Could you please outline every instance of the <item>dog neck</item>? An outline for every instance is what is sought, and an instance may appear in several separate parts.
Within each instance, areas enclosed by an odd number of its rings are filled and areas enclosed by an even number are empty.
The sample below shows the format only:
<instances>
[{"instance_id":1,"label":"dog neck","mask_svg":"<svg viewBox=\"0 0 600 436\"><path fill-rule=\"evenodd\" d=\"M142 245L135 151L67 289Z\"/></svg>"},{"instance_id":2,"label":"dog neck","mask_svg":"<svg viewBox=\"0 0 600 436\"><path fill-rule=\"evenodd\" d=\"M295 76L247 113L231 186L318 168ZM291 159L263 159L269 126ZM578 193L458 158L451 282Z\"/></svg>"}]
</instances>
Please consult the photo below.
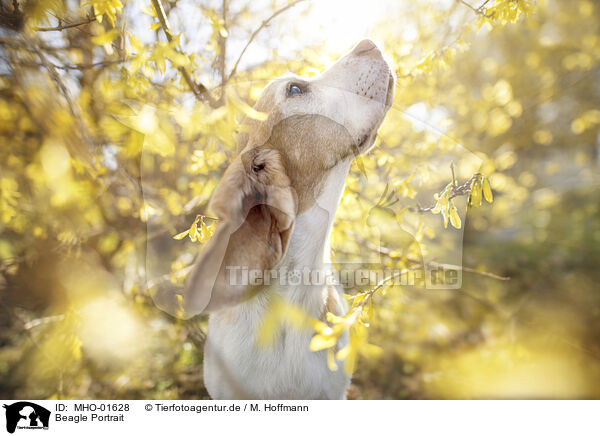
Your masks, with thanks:
<instances>
[{"instance_id":1,"label":"dog neck","mask_svg":"<svg viewBox=\"0 0 600 436\"><path fill-rule=\"evenodd\" d=\"M331 263L330 254L330 245L329 240L334 218L344 187L346 178L352 159L344 159L334 166L326 177L321 191L314 204L297 216L287 253L280 265L290 271L301 271L306 268L312 271L321 270L327 265Z\"/></svg>"}]
</instances>

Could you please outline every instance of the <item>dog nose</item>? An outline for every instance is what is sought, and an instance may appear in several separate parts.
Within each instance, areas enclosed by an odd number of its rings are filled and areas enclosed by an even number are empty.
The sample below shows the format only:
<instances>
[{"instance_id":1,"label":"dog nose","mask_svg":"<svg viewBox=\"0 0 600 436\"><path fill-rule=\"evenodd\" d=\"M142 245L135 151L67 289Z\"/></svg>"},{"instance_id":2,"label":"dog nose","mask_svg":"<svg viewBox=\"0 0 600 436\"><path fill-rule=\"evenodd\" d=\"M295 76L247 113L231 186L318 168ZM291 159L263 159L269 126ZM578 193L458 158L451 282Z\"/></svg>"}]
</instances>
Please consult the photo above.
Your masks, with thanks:
<instances>
[{"instance_id":1,"label":"dog nose","mask_svg":"<svg viewBox=\"0 0 600 436\"><path fill-rule=\"evenodd\" d=\"M376 44L372 41L369 39L365 39L361 41L355 46L355 47L353 51L357 54L361 54L372 50L377 48Z\"/></svg>"}]
</instances>

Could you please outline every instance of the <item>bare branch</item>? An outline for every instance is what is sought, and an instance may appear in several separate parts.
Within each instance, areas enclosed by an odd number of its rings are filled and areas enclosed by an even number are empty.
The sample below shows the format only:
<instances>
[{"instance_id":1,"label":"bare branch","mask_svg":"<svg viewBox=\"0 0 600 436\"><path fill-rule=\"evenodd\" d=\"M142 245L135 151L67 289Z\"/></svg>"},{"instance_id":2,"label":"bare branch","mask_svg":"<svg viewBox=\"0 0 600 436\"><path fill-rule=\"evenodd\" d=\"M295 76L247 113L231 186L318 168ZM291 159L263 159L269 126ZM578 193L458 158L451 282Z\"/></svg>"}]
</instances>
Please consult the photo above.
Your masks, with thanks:
<instances>
[{"instance_id":1,"label":"bare branch","mask_svg":"<svg viewBox=\"0 0 600 436\"><path fill-rule=\"evenodd\" d=\"M457 2L467 7L477 14L486 17L490 18L490 15L486 15L483 11L484 6L491 0L485 0L483 4L476 8L464 0L457 0Z\"/></svg>"},{"instance_id":2,"label":"bare branch","mask_svg":"<svg viewBox=\"0 0 600 436\"><path fill-rule=\"evenodd\" d=\"M38 326L56 322L61 321L65 318L65 315L53 315L55 316L50 316L36 319L26 322L23 327L25 330L29 330L33 328Z\"/></svg>"},{"instance_id":3,"label":"bare branch","mask_svg":"<svg viewBox=\"0 0 600 436\"><path fill-rule=\"evenodd\" d=\"M453 177L452 192L448 198L448 200L452 200L454 198L459 196L468 195L471 191L471 186L474 180L482 175L481 173L476 173L471 176L463 185L458 186L454 178L454 170L452 167ZM435 208L435 205L427 207L416 206L408 209L409 211L414 212L422 213L430 211Z\"/></svg>"},{"instance_id":4,"label":"bare branch","mask_svg":"<svg viewBox=\"0 0 600 436\"><path fill-rule=\"evenodd\" d=\"M37 54L42 64L48 72L52 80L59 91L63 96L73 117L79 125L79 133L87 144L92 148L97 146L90 132L85 123L79 107L73 100L68 89L58 73L55 65L48 60L36 41L32 40L27 40L29 45ZM90 149L80 147L72 151L88 161L91 161ZM136 189L137 183L135 179L125 171L119 167L117 172L121 175Z\"/></svg>"},{"instance_id":5,"label":"bare branch","mask_svg":"<svg viewBox=\"0 0 600 436\"><path fill-rule=\"evenodd\" d=\"M90 69L107 67L113 65L123 63L127 61L127 59L118 59L114 60L97 62L89 64L58 64L50 62L46 64L34 62L20 61L12 61L12 63L20 65L26 67L34 68L41 67L45 68L49 65L57 69L66 71L73 70L78 70L80 71ZM0 56L0 59L6 60L6 58Z\"/></svg>"},{"instance_id":6,"label":"bare branch","mask_svg":"<svg viewBox=\"0 0 600 436\"><path fill-rule=\"evenodd\" d=\"M227 79L226 72L227 43L228 34L223 35L222 32L219 32L218 37L218 42L219 50L216 62L218 66L218 70L221 82L221 84L225 83ZM228 32L228 22L227 18L228 12L228 0L222 0L222 12L223 28L225 32ZM222 85L219 101L222 105L225 101L226 97L226 89Z\"/></svg>"},{"instance_id":7,"label":"bare branch","mask_svg":"<svg viewBox=\"0 0 600 436\"><path fill-rule=\"evenodd\" d=\"M195 83L192 77L184 66L178 68L191 90L198 99L203 102L208 102L209 105L214 108L219 106L219 102L215 100L206 87L200 83ZM152 0L152 4L157 15L163 31L166 37L169 42L173 41L173 37L164 9L160 0Z\"/></svg>"},{"instance_id":8,"label":"bare branch","mask_svg":"<svg viewBox=\"0 0 600 436\"><path fill-rule=\"evenodd\" d=\"M466 1L462 0L456 0L460 3L469 8L476 13L479 14L480 12L479 10L468 3Z\"/></svg>"},{"instance_id":9,"label":"bare branch","mask_svg":"<svg viewBox=\"0 0 600 436\"><path fill-rule=\"evenodd\" d=\"M436 268L452 269L475 274L498 280L507 281L511 278L507 276L502 276L491 272L483 271L471 267L455 265L444 263L440 263L433 261L424 262L418 259L406 258L406 263L413 265L421 265ZM363 247L367 249L392 259L397 259L392 256L392 250L383 246L378 246L366 239L360 237L354 233L345 230L346 235L350 236Z\"/></svg>"},{"instance_id":10,"label":"bare branch","mask_svg":"<svg viewBox=\"0 0 600 436\"><path fill-rule=\"evenodd\" d=\"M501 276L490 272L478 270L470 267L448 264L444 264L432 261L426 263L426 265L434 268L438 268L459 270L487 277L492 278L497 280L506 281L510 280L511 278L507 276Z\"/></svg>"},{"instance_id":11,"label":"bare branch","mask_svg":"<svg viewBox=\"0 0 600 436\"><path fill-rule=\"evenodd\" d=\"M80 125L84 125L83 124L82 118L77 106L73 104L70 94L65 84L64 84L56 70L55 65L49 62L42 51L34 41L30 41L30 45L38 56L42 64L46 69L50 75L56 86L61 93L65 99L72 115L80 122Z\"/></svg>"},{"instance_id":12,"label":"bare branch","mask_svg":"<svg viewBox=\"0 0 600 436\"><path fill-rule=\"evenodd\" d=\"M96 16L88 16L86 19L78 22L61 24L61 22L59 19L59 25L54 27L38 27L34 30L45 32L46 31L60 31L81 26L86 25L95 21L96 21Z\"/></svg>"},{"instance_id":13,"label":"bare branch","mask_svg":"<svg viewBox=\"0 0 600 436\"><path fill-rule=\"evenodd\" d=\"M452 181L454 187L458 186L458 183L455 174L455 167L454 162L451 162L451 166L450 164L452 175Z\"/></svg>"},{"instance_id":14,"label":"bare branch","mask_svg":"<svg viewBox=\"0 0 600 436\"><path fill-rule=\"evenodd\" d=\"M240 62L246 51L255 38L260 32L263 29L275 18L279 15L301 2L306 0L295 0L288 4L282 8L276 11L269 17L261 23L261 24L251 35L248 41L242 50L231 71L225 82L220 85L223 86L231 79L236 72Z\"/></svg>"},{"instance_id":15,"label":"bare branch","mask_svg":"<svg viewBox=\"0 0 600 436\"><path fill-rule=\"evenodd\" d=\"M481 10L485 7L485 5L491 1L492 0L485 0L484 3L479 6L478 9Z\"/></svg>"},{"instance_id":16,"label":"bare branch","mask_svg":"<svg viewBox=\"0 0 600 436\"><path fill-rule=\"evenodd\" d=\"M70 64L58 65L54 64L54 67L59 69L66 70L83 70L110 66L119 64L127 61L126 57L121 59L118 59L93 63L89 64Z\"/></svg>"}]
</instances>

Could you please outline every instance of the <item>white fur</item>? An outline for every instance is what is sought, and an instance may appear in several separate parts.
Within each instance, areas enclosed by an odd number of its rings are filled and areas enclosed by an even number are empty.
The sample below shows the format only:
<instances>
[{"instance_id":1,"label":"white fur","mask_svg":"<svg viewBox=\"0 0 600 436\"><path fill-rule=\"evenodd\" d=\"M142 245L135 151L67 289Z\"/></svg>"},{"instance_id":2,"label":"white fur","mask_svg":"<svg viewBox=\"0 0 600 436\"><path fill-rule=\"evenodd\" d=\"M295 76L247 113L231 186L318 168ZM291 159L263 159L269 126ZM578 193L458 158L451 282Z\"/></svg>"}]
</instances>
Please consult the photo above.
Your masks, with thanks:
<instances>
[{"instance_id":1,"label":"white fur","mask_svg":"<svg viewBox=\"0 0 600 436\"><path fill-rule=\"evenodd\" d=\"M237 399L241 398L264 399L270 398L285 399L317 398L322 399L343 399L351 378L340 369L335 372L329 370L326 363L326 351L315 352L309 351L309 344L314 332L283 326L274 345L267 348L257 346L256 341L258 330L273 294L268 292L231 309L211 314L209 322L209 334L205 345L204 376L206 387L213 398L224 399ZM280 270L300 270L305 267L326 273L330 263L329 238L334 216L344 185L350 163L349 159L339 163L331 170L324 189L313 207L298 216L287 252L280 266ZM320 318L327 297L324 286L300 286L285 286L270 292L276 292L292 304L299 306L314 318ZM339 340L339 347L344 347L349 339L345 336ZM339 302L343 304L340 291L336 289L339 295Z\"/></svg>"}]
</instances>

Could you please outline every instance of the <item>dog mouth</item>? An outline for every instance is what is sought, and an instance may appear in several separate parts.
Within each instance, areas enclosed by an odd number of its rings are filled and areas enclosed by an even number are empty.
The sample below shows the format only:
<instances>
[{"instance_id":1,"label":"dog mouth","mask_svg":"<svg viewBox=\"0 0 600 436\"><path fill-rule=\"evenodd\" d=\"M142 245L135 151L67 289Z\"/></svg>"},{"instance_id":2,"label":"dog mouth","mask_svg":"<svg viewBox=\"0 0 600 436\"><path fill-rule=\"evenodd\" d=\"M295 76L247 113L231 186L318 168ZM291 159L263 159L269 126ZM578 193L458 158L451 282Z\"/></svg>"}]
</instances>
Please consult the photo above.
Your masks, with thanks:
<instances>
[{"instance_id":1,"label":"dog mouth","mask_svg":"<svg viewBox=\"0 0 600 436\"><path fill-rule=\"evenodd\" d=\"M358 147L359 150L362 150L367 143L368 143L371 136L370 132L369 134L364 135L359 138L357 147Z\"/></svg>"},{"instance_id":2,"label":"dog mouth","mask_svg":"<svg viewBox=\"0 0 600 436\"><path fill-rule=\"evenodd\" d=\"M384 109L382 114L379 120L373 128L372 130L368 132L357 138L356 144L359 151L364 150L368 145L372 143L375 136L388 111L391 107L393 103L395 82L395 79L392 73L390 71L388 79L387 89L384 102Z\"/></svg>"},{"instance_id":3,"label":"dog mouth","mask_svg":"<svg viewBox=\"0 0 600 436\"><path fill-rule=\"evenodd\" d=\"M393 103L395 84L395 79L394 75L390 72L388 78L388 85L385 100L385 108L386 112L391 107Z\"/></svg>"}]
</instances>

